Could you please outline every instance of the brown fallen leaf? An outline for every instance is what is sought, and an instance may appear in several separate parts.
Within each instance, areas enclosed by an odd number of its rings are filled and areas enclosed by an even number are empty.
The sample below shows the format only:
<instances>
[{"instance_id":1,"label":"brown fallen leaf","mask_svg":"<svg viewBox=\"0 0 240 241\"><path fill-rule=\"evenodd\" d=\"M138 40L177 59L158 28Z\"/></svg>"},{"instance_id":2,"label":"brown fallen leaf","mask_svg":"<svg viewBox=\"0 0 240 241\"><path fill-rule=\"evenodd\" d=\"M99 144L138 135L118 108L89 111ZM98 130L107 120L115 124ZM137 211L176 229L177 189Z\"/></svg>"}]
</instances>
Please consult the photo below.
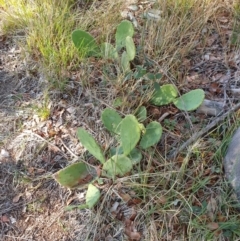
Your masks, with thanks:
<instances>
[{"instance_id":1,"label":"brown fallen leaf","mask_svg":"<svg viewBox=\"0 0 240 241\"><path fill-rule=\"evenodd\" d=\"M157 203L164 204L162 205L166 204L167 200L168 199L164 196L160 196L159 198L158 196Z\"/></svg>"},{"instance_id":2,"label":"brown fallen leaf","mask_svg":"<svg viewBox=\"0 0 240 241\"><path fill-rule=\"evenodd\" d=\"M215 230L219 228L219 227L218 223L214 222L209 223L207 224L207 228L211 230Z\"/></svg>"},{"instance_id":3,"label":"brown fallen leaf","mask_svg":"<svg viewBox=\"0 0 240 241\"><path fill-rule=\"evenodd\" d=\"M0 221L4 223L5 222L10 222L10 220L6 215L2 215L0 218Z\"/></svg>"},{"instance_id":4,"label":"brown fallen leaf","mask_svg":"<svg viewBox=\"0 0 240 241\"><path fill-rule=\"evenodd\" d=\"M129 200L127 204L129 205L127 206L131 206L139 204L142 202L142 199L138 198L133 198Z\"/></svg>"},{"instance_id":5,"label":"brown fallen leaf","mask_svg":"<svg viewBox=\"0 0 240 241\"><path fill-rule=\"evenodd\" d=\"M139 241L141 238L141 234L138 232L137 231L134 225L134 222L129 219L126 219L125 222L125 233L128 237L130 241Z\"/></svg>"},{"instance_id":6,"label":"brown fallen leaf","mask_svg":"<svg viewBox=\"0 0 240 241\"><path fill-rule=\"evenodd\" d=\"M121 191L119 191L119 194L121 198L122 198L124 202L129 202L127 201L131 200L131 196L127 193L125 193Z\"/></svg>"},{"instance_id":7,"label":"brown fallen leaf","mask_svg":"<svg viewBox=\"0 0 240 241\"><path fill-rule=\"evenodd\" d=\"M97 176L100 177L101 175L102 170L101 166L97 166L96 169Z\"/></svg>"},{"instance_id":8,"label":"brown fallen leaf","mask_svg":"<svg viewBox=\"0 0 240 241\"><path fill-rule=\"evenodd\" d=\"M227 17L223 16L216 19L218 20L218 21L222 23L228 23L229 21L229 19Z\"/></svg>"},{"instance_id":9,"label":"brown fallen leaf","mask_svg":"<svg viewBox=\"0 0 240 241\"><path fill-rule=\"evenodd\" d=\"M221 93L221 88L220 88L218 83L214 82L209 85L209 89L210 93L215 94L216 93L217 94Z\"/></svg>"},{"instance_id":10,"label":"brown fallen leaf","mask_svg":"<svg viewBox=\"0 0 240 241\"><path fill-rule=\"evenodd\" d=\"M12 203L17 203L22 195L24 194L20 193L18 194L14 197L12 201L14 202Z\"/></svg>"}]
</instances>

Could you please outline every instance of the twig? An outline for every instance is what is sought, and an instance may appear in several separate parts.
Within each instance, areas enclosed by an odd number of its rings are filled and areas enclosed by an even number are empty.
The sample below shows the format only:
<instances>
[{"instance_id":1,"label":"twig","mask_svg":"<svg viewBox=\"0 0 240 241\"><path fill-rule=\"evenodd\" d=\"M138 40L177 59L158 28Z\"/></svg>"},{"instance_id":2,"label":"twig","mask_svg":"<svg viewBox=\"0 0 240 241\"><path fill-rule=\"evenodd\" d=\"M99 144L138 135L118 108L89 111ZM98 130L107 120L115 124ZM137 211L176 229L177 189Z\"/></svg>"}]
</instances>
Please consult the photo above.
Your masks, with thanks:
<instances>
[{"instance_id":1,"label":"twig","mask_svg":"<svg viewBox=\"0 0 240 241\"><path fill-rule=\"evenodd\" d=\"M80 157L73 153L66 145L60 137L59 140L60 140L62 144L69 153L74 157L74 161L81 159L80 158ZM84 160L82 158L81 161L90 166L94 168L96 168L96 166L92 165Z\"/></svg>"},{"instance_id":2,"label":"twig","mask_svg":"<svg viewBox=\"0 0 240 241\"><path fill-rule=\"evenodd\" d=\"M55 145L51 143L50 142L39 135L35 133L32 131L28 130L24 130L23 133L25 134L29 134L34 136L40 139L49 145L55 148L64 155L65 158L68 158L66 154L62 151L59 149L61 148L59 148Z\"/></svg>"},{"instance_id":3,"label":"twig","mask_svg":"<svg viewBox=\"0 0 240 241\"><path fill-rule=\"evenodd\" d=\"M238 103L232 108L224 114L221 116L212 121L212 122L203 129L200 131L192 135L193 136L184 143L176 150L168 156L169 159L173 159L176 158L179 153L180 152L191 144L199 138L204 135L211 129L221 122L228 116L239 109L240 109L240 103Z\"/></svg>"}]
</instances>

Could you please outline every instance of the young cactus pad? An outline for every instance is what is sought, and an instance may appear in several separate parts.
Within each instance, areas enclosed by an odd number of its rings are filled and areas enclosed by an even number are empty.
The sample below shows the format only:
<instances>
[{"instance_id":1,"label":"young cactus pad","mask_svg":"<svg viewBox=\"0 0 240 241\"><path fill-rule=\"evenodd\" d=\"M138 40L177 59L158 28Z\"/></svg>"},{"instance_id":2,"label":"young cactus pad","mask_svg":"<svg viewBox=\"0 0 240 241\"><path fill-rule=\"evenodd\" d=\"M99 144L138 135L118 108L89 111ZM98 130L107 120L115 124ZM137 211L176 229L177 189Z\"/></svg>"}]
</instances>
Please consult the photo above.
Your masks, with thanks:
<instances>
[{"instance_id":1,"label":"young cactus pad","mask_svg":"<svg viewBox=\"0 0 240 241\"><path fill-rule=\"evenodd\" d=\"M127 72L130 70L130 64L128 55L126 51L125 50L122 54L121 59L121 63L122 71L126 73Z\"/></svg>"},{"instance_id":2,"label":"young cactus pad","mask_svg":"<svg viewBox=\"0 0 240 241\"><path fill-rule=\"evenodd\" d=\"M128 57L128 58L131 62L135 57L136 53L136 50L134 42L132 38L133 37L127 36L125 42L126 40L126 49Z\"/></svg>"},{"instance_id":3,"label":"young cactus pad","mask_svg":"<svg viewBox=\"0 0 240 241\"><path fill-rule=\"evenodd\" d=\"M103 164L103 169L102 167L103 172L103 176L104 175L108 177L113 178L118 175L119 176L124 176L127 172L131 171L132 167L132 162L129 158L124 155L115 155L112 157Z\"/></svg>"},{"instance_id":4,"label":"young cactus pad","mask_svg":"<svg viewBox=\"0 0 240 241\"><path fill-rule=\"evenodd\" d=\"M120 126L122 119L120 115L114 110L109 108L106 108L102 113L101 118L103 123L107 130L111 132L116 134L120 134Z\"/></svg>"},{"instance_id":5,"label":"young cactus pad","mask_svg":"<svg viewBox=\"0 0 240 241\"><path fill-rule=\"evenodd\" d=\"M127 115L123 120L121 124L121 130L120 135L121 141L121 145L123 149L124 154L127 155L134 149L138 142L140 138L141 130L138 122L135 116L131 115Z\"/></svg>"},{"instance_id":6,"label":"young cactus pad","mask_svg":"<svg viewBox=\"0 0 240 241\"><path fill-rule=\"evenodd\" d=\"M204 91L201 89L195 89L197 90L193 90L179 97L174 100L173 101L174 104L178 109L186 111L192 111L198 108L202 103L204 99L205 95Z\"/></svg>"},{"instance_id":7,"label":"young cactus pad","mask_svg":"<svg viewBox=\"0 0 240 241\"><path fill-rule=\"evenodd\" d=\"M121 48L126 46L126 37L132 37L134 34L134 30L133 26L131 22L127 20L124 20L118 25L115 37L116 39L116 47L118 52Z\"/></svg>"},{"instance_id":8,"label":"young cactus pad","mask_svg":"<svg viewBox=\"0 0 240 241\"><path fill-rule=\"evenodd\" d=\"M81 30L76 30L72 32L72 40L76 48L80 51L86 54L86 56L94 56L98 54L99 50L99 48L94 38L88 32Z\"/></svg>"},{"instance_id":9,"label":"young cactus pad","mask_svg":"<svg viewBox=\"0 0 240 241\"><path fill-rule=\"evenodd\" d=\"M100 147L94 139L87 131L82 128L78 128L77 132L77 136L80 141L85 148L97 159L103 164L105 162L105 158L102 151Z\"/></svg>"},{"instance_id":10,"label":"young cactus pad","mask_svg":"<svg viewBox=\"0 0 240 241\"><path fill-rule=\"evenodd\" d=\"M143 135L141 140L140 145L143 149L146 149L158 143L162 135L162 128L161 124L155 121L154 121L150 123L146 126L146 131L144 135Z\"/></svg>"},{"instance_id":11,"label":"young cactus pad","mask_svg":"<svg viewBox=\"0 0 240 241\"><path fill-rule=\"evenodd\" d=\"M92 184L90 184L89 183L88 188L86 195L86 203L89 208L92 208L98 201L101 195L100 192L100 190Z\"/></svg>"},{"instance_id":12,"label":"young cactus pad","mask_svg":"<svg viewBox=\"0 0 240 241\"><path fill-rule=\"evenodd\" d=\"M142 153L136 148L134 148L129 154L127 157L131 160L133 165L137 164L138 163L142 160ZM123 154L123 150L121 146L119 146L115 148L110 148L110 155L112 156L117 155L121 155Z\"/></svg>"},{"instance_id":13,"label":"young cactus pad","mask_svg":"<svg viewBox=\"0 0 240 241\"><path fill-rule=\"evenodd\" d=\"M96 170L92 167L91 167L86 164L82 162L78 162L70 165L65 168L62 169L53 175L53 176L59 184L65 187L70 188L74 188L81 185L89 183L91 180L97 176Z\"/></svg>"},{"instance_id":14,"label":"young cactus pad","mask_svg":"<svg viewBox=\"0 0 240 241\"><path fill-rule=\"evenodd\" d=\"M136 148L134 148L130 153L128 156L130 160L131 160L133 165L137 164L138 163L142 160L142 153Z\"/></svg>"},{"instance_id":15,"label":"young cactus pad","mask_svg":"<svg viewBox=\"0 0 240 241\"><path fill-rule=\"evenodd\" d=\"M157 90L156 89L151 99L151 103L158 106L166 105L170 103L176 98L178 94L177 90L175 86L171 84L167 84L162 86Z\"/></svg>"}]
</instances>

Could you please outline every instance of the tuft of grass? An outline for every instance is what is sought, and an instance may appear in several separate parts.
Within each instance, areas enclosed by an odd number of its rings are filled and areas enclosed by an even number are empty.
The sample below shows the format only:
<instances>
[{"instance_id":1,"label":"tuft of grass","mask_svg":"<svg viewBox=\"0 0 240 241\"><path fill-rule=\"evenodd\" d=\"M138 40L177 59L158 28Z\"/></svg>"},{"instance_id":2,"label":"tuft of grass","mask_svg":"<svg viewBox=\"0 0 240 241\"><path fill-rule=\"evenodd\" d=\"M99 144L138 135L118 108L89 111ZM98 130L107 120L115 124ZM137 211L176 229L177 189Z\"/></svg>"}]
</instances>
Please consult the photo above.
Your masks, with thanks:
<instances>
[{"instance_id":1,"label":"tuft of grass","mask_svg":"<svg viewBox=\"0 0 240 241\"><path fill-rule=\"evenodd\" d=\"M203 27L205 26L207 22L216 12L218 8L219 2L218 0L210 1L186 0L167 0L163 1L159 1L155 4L154 8L161 11L161 17L159 21L147 20L145 23L144 31L142 33L142 44L144 47L144 54L150 57L157 63L167 72L169 71L175 78L177 77L178 69L182 61L198 43L199 39L201 39Z\"/></svg>"},{"instance_id":2,"label":"tuft of grass","mask_svg":"<svg viewBox=\"0 0 240 241\"><path fill-rule=\"evenodd\" d=\"M34 16L34 12L36 11L36 7L34 3L31 3L34 1L16 0L0 0L0 8L1 6L0 13L0 17L2 21L1 26L1 30L3 34L12 33L17 30L24 30L28 25L31 20Z\"/></svg>"},{"instance_id":3,"label":"tuft of grass","mask_svg":"<svg viewBox=\"0 0 240 241\"><path fill-rule=\"evenodd\" d=\"M75 69L80 70L80 62L87 62L83 58L83 54L78 53L71 40L71 34L74 29L81 29L89 31L95 36L98 36L99 41L106 39L119 22L120 14L116 16L119 6L122 1L114 1L114 3L100 4L96 0L91 3L86 2L86 8L82 8L78 7L77 2L72 0L65 1L61 0L58 1L54 0L49 1L45 0L41 1L39 0L33 1L29 0L25 1L9 0L11 1L1 0L0 5L1 9L2 29L5 34L10 33L15 35L20 31L24 33L25 37L22 41L22 48L31 56L29 60L35 62L39 67L39 71L45 74L53 85L55 87L61 86L70 76L70 71Z\"/></svg>"}]
</instances>

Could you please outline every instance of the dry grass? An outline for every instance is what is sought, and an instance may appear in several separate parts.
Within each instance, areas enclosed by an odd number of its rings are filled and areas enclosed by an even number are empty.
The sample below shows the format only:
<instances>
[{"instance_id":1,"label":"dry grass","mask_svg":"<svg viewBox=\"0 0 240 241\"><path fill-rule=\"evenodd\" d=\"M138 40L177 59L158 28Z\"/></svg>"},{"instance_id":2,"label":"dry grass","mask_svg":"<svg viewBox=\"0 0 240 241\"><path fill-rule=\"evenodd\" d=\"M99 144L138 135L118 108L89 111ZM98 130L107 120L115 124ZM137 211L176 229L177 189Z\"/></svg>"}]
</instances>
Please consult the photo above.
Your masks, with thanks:
<instances>
[{"instance_id":1,"label":"dry grass","mask_svg":"<svg viewBox=\"0 0 240 241\"><path fill-rule=\"evenodd\" d=\"M103 240L108 235L116 236L114 240L124 240L123 223L113 218L109 211L115 201L121 197L119 193L123 191L142 202L136 206L138 212L135 222L142 235L142 240L183 240L240 240L239 224L239 216L234 197L224 177L222 162L230 136L238 123L237 119L229 119L185 150L174 160L168 158L168 152L189 138L197 130L204 127L211 120L201 119L196 124L191 121L196 114L176 114L176 126L164 125L164 136L156 148L143 153L144 159L142 163L135 167L131 175L119 179L102 190L101 202L91 211L70 211L65 215L82 222L84 214L88 222L84 224L85 232L79 240ZM50 84L47 89L59 88L69 95L68 103L80 105L78 93L69 87L67 80L77 76L76 81L86 94L84 101L89 100L95 109L83 113L79 118L91 131L93 135L107 147L113 143L112 139L104 133L97 119L105 106L112 106L116 97L121 97L123 102L118 111L124 114L133 113L138 106L145 104L149 109L150 114L149 119L156 119L148 104L152 84L131 79L124 82L125 75L115 73L119 66L115 63L100 59L85 59L78 54L71 41L71 32L78 28L89 31L96 38L98 43L105 41L113 43L116 26L121 20L119 9L124 9L125 1L88 1L84 3L80 1L40 1L0 0L3 34L19 38L22 33L20 44L24 50L24 55L30 65L35 65L38 70L36 75L46 75ZM224 54L239 47L239 25L237 21L239 17L239 5L225 0L202 1L192 0L160 0L153 4L141 5L143 9L150 7L161 10L161 17L158 21L141 18L142 10L135 14L139 24L134 40L140 45L137 58L138 64L147 66L150 72L162 72L164 82L175 83L181 92L183 87L189 89L196 87L185 83L185 78L188 73L188 69L182 70L182 63L187 60L194 62L208 49L207 40L217 31L224 46ZM57 195L62 195L60 208L56 208L56 213L62 215L64 206L68 201L67 193L55 185L53 179L50 185L43 177L37 182L51 199L51 190L55 189L54 196L56 202ZM233 27L234 33L232 42L226 39L224 28L220 27L218 18L225 15ZM26 157L27 153L38 156L36 164L28 164L40 169L41 159L45 150L35 153L37 146L30 146L31 152L26 149L22 158ZM60 168L60 163L57 169L49 166L46 169L50 174ZM61 229L73 228L73 223L68 227L65 218ZM12 185L8 188L14 188L13 171L9 171ZM48 205L48 211L54 210L54 204ZM14 195L8 197L10 203ZM26 187L22 182L19 187ZM0 178L4 179L2 170ZM76 236L70 235L72 241ZM47 217L42 214L42 220ZM36 210L35 214L42 211ZM189 64L189 70L193 65Z\"/></svg>"}]
</instances>

